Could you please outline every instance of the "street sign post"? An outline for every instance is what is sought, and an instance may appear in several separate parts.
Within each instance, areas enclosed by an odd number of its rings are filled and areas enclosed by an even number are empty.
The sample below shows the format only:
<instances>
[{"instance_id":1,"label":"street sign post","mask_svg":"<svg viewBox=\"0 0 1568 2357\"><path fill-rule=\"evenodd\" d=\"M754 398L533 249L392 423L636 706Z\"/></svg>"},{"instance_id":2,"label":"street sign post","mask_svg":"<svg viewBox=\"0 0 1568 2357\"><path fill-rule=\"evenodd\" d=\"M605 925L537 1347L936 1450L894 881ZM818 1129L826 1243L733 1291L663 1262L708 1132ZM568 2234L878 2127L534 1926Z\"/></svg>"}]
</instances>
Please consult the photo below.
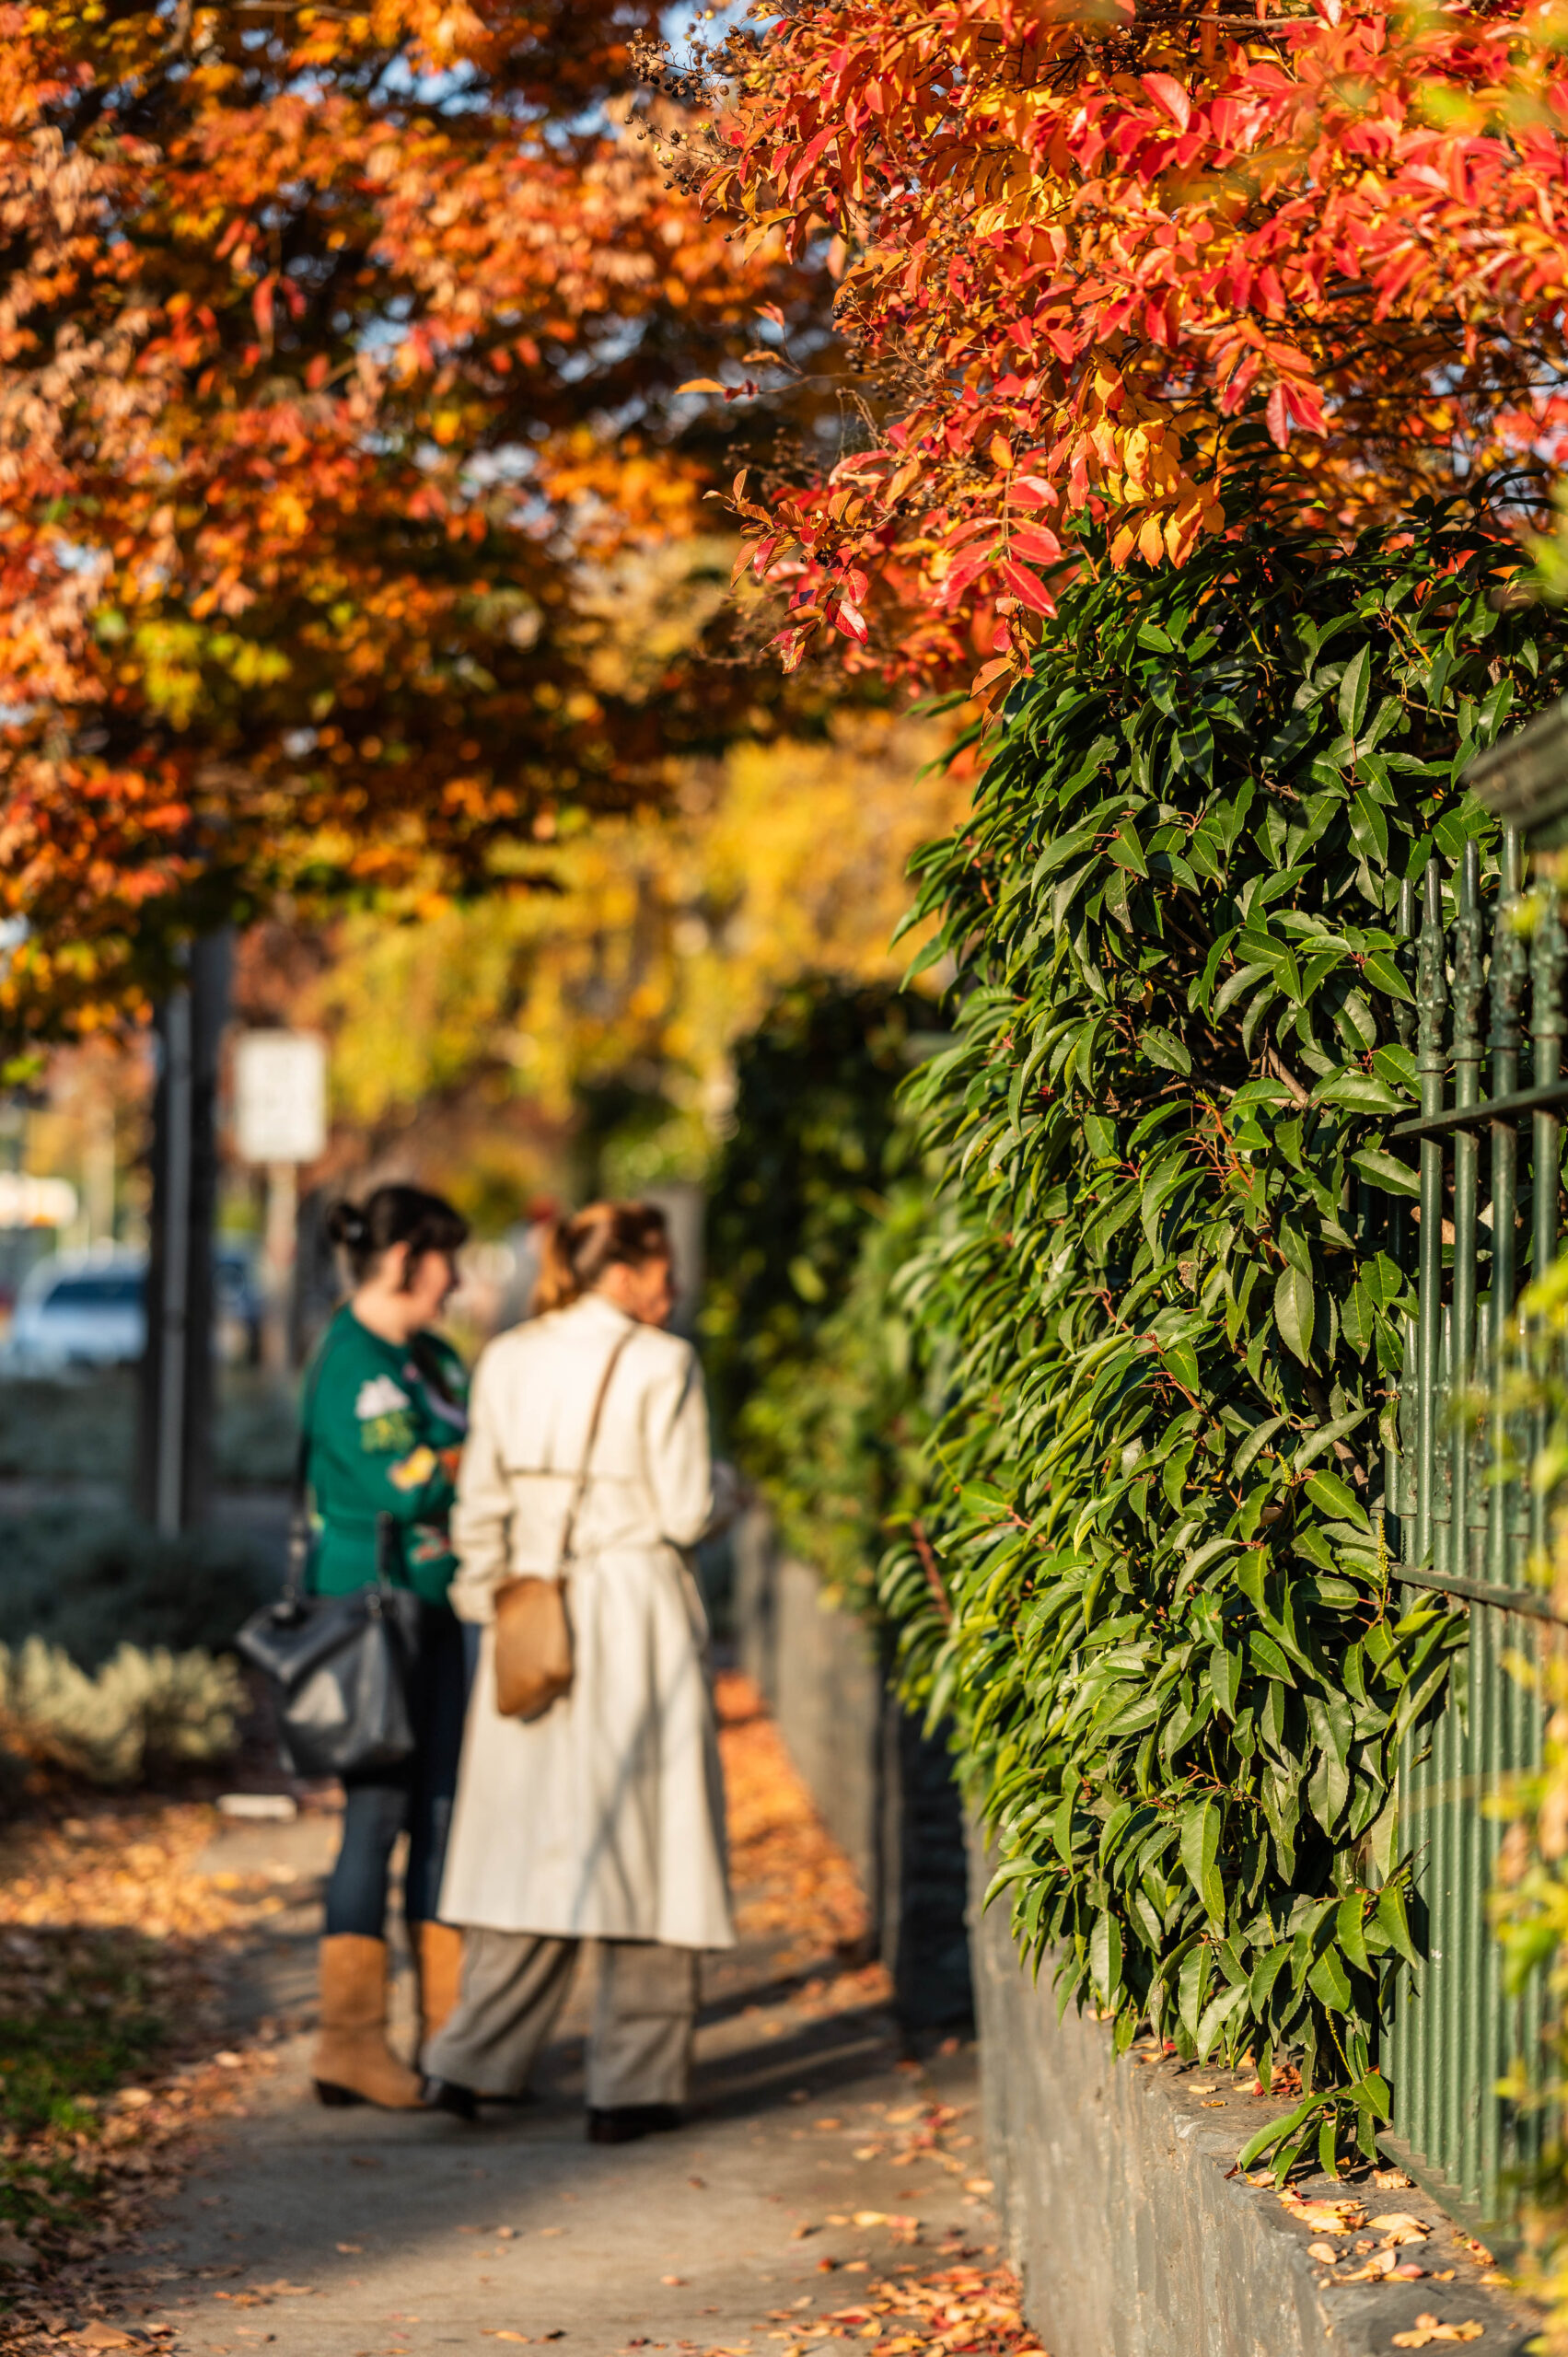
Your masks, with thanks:
<instances>
[{"instance_id":1,"label":"street sign post","mask_svg":"<svg viewBox=\"0 0 1568 2357\"><path fill-rule=\"evenodd\" d=\"M265 1252L267 1306L263 1342L263 1361L273 1373L286 1373L289 1362L290 1307L296 1256L298 1165L318 1160L327 1144L327 1057L325 1042L316 1034L271 1028L247 1032L238 1040L235 1061L236 1141L242 1159L264 1167L267 1176Z\"/></svg>"}]
</instances>

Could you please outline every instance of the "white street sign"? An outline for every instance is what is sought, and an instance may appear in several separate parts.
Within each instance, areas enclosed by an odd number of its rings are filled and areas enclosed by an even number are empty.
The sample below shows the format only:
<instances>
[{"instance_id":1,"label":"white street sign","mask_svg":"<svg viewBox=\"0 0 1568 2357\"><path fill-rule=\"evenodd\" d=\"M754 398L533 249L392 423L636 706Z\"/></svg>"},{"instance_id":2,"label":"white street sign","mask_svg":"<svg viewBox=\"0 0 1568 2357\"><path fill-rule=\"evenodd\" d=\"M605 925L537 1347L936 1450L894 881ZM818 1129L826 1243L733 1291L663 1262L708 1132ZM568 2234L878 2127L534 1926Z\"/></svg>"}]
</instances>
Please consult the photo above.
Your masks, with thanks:
<instances>
[{"instance_id":1,"label":"white street sign","mask_svg":"<svg viewBox=\"0 0 1568 2357\"><path fill-rule=\"evenodd\" d=\"M309 1163L323 1154L326 1144L326 1043L314 1034L279 1030L255 1030L241 1034L236 1048L236 1121L238 1150L244 1160L261 1165Z\"/></svg>"}]
</instances>

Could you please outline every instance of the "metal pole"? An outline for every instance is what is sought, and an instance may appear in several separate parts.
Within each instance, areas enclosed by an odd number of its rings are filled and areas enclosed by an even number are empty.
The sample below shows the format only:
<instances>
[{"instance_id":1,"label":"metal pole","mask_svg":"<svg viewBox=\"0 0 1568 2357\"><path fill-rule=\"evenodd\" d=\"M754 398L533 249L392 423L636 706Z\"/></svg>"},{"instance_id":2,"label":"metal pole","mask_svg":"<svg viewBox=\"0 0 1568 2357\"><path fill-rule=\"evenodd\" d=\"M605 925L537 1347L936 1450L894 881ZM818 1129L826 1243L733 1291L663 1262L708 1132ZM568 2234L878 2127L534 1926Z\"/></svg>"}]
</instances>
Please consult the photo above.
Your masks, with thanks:
<instances>
[{"instance_id":1,"label":"metal pole","mask_svg":"<svg viewBox=\"0 0 1568 2357\"><path fill-rule=\"evenodd\" d=\"M267 1165L266 1225L265 1228L266 1295L263 1333L263 1364L269 1374L287 1375L291 1369L298 1218L297 1167L293 1162L278 1161Z\"/></svg>"},{"instance_id":2,"label":"metal pole","mask_svg":"<svg viewBox=\"0 0 1568 2357\"><path fill-rule=\"evenodd\" d=\"M151 1242L137 1490L138 1508L166 1538L177 1536L202 1517L210 1480L215 1393L213 1353L213 1231L217 1173L215 1115L218 1046L226 1015L231 944L226 932L200 937L192 949L185 973L158 1009L160 1070L153 1111Z\"/></svg>"},{"instance_id":3,"label":"metal pole","mask_svg":"<svg viewBox=\"0 0 1568 2357\"><path fill-rule=\"evenodd\" d=\"M184 1527L186 1494L186 1368L190 1278L193 1072L191 991L182 986L167 1002L164 1028L165 1106L162 1282L159 1292L155 1523L161 1536L177 1537Z\"/></svg>"}]
</instances>

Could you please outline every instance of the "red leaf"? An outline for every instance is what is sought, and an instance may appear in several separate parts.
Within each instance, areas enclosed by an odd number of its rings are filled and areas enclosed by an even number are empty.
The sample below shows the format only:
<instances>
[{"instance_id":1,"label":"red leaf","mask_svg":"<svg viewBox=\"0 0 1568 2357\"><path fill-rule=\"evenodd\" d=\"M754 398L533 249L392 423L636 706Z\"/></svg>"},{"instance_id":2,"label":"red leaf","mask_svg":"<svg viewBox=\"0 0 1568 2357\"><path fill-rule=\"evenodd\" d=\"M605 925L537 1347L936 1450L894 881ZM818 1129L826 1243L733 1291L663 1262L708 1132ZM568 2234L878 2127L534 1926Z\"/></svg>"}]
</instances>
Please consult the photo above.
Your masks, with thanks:
<instances>
[{"instance_id":1,"label":"red leaf","mask_svg":"<svg viewBox=\"0 0 1568 2357\"><path fill-rule=\"evenodd\" d=\"M1054 602L1044 584L1024 565L1012 559L1004 562L1000 569L1002 576L1019 601L1037 613L1048 615L1055 611Z\"/></svg>"},{"instance_id":2,"label":"red leaf","mask_svg":"<svg viewBox=\"0 0 1568 2357\"><path fill-rule=\"evenodd\" d=\"M1185 132L1188 128L1191 117L1191 102L1186 89L1169 75L1156 73L1143 75L1141 79L1144 87L1174 121L1179 130Z\"/></svg>"}]
</instances>

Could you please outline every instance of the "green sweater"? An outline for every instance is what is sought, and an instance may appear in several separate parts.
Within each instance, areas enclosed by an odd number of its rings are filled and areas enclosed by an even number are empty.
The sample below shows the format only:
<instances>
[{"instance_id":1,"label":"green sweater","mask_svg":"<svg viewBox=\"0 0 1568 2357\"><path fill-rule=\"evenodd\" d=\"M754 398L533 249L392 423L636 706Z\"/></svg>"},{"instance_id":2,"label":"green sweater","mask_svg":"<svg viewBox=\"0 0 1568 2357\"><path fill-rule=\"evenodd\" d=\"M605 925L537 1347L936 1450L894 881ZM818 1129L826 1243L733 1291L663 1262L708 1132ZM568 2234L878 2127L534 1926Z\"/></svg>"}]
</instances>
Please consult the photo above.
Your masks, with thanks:
<instances>
[{"instance_id":1,"label":"green sweater","mask_svg":"<svg viewBox=\"0 0 1568 2357\"><path fill-rule=\"evenodd\" d=\"M345 1306L334 1317L306 1381L304 1408L316 1532L310 1585L319 1595L340 1595L368 1584L377 1577L376 1536L378 1516L391 1516L397 1532L390 1575L432 1603L443 1602L456 1566L447 1527L454 1496L458 1455L466 1429L464 1369L452 1347L433 1333L422 1334L412 1346L396 1346L371 1333ZM423 1368L438 1369L439 1385Z\"/></svg>"}]
</instances>

